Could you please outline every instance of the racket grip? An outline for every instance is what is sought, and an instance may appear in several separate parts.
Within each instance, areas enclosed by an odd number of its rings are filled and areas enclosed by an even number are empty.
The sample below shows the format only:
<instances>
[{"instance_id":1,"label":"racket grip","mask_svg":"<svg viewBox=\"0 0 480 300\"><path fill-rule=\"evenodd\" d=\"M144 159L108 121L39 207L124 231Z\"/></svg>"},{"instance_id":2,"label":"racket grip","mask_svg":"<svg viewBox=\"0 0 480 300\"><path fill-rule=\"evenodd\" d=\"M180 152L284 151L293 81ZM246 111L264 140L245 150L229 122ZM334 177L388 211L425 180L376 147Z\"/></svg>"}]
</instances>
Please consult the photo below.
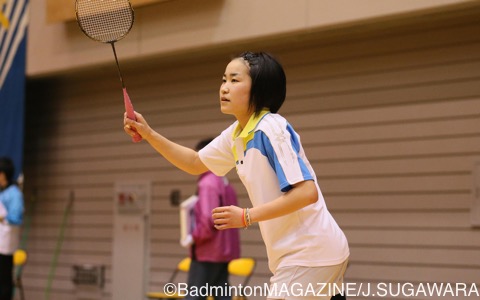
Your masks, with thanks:
<instances>
[{"instance_id":1,"label":"racket grip","mask_svg":"<svg viewBox=\"0 0 480 300\"><path fill-rule=\"evenodd\" d=\"M126 88L123 88L124 103L126 112L129 119L137 121L136 120L135 113L134 114L134 109L129 96L127 92ZM132 141L134 142L138 142L142 140L142 138L140 134L136 132L135 131L135 135L132 137Z\"/></svg>"}]
</instances>

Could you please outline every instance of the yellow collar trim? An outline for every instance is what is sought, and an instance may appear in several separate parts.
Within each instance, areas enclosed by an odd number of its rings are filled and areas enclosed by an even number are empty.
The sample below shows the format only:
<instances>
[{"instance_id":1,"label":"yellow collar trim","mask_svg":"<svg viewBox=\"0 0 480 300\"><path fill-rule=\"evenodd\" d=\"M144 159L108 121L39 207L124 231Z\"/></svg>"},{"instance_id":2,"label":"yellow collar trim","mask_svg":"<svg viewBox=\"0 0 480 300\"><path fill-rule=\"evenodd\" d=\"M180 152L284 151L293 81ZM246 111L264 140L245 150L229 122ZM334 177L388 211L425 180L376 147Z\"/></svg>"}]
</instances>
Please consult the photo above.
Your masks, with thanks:
<instances>
[{"instance_id":1,"label":"yellow collar trim","mask_svg":"<svg viewBox=\"0 0 480 300\"><path fill-rule=\"evenodd\" d=\"M246 125L243 129L240 127L240 123L237 124L235 129L233 132L232 138L234 139L238 137L245 138L253 131L254 131L260 121L266 114L270 113L271 112L267 109L263 109L258 115L259 116L255 116L255 113L251 115L249 120Z\"/></svg>"}]
</instances>

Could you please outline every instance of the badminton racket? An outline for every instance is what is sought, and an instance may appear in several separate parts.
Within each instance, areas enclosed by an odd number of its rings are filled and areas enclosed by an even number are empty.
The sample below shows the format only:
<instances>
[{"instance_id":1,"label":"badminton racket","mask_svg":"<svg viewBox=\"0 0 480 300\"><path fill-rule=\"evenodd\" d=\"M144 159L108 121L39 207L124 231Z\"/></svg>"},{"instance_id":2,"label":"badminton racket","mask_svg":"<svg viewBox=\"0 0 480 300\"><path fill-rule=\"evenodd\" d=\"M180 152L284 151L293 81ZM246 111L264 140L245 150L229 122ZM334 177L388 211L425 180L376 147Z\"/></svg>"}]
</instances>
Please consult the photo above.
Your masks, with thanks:
<instances>
[{"instance_id":1,"label":"badminton racket","mask_svg":"<svg viewBox=\"0 0 480 300\"><path fill-rule=\"evenodd\" d=\"M106 43L110 43L112 48L123 91L124 103L127 116L129 119L136 120L133 106L124 83L117 56L114 43L126 36L132 28L134 20L134 13L129 0L76 0L75 5L77 23L85 35L95 41ZM131 138L135 142L139 142L143 138L137 133Z\"/></svg>"}]
</instances>

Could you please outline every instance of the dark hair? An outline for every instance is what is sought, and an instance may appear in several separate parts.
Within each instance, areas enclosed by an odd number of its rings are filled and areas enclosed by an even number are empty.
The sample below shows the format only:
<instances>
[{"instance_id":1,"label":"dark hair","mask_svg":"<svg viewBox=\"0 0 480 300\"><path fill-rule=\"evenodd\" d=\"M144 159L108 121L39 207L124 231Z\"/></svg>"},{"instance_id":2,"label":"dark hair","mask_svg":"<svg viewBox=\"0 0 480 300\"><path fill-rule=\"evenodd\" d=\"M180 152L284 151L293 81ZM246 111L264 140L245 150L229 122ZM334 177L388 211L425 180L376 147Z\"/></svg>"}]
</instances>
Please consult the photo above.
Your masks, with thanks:
<instances>
[{"instance_id":1,"label":"dark hair","mask_svg":"<svg viewBox=\"0 0 480 300\"><path fill-rule=\"evenodd\" d=\"M213 139L214 138L207 138L205 139L204 139L197 143L196 147L195 148L196 151L198 151L202 149L210 143Z\"/></svg>"},{"instance_id":2,"label":"dark hair","mask_svg":"<svg viewBox=\"0 0 480 300\"><path fill-rule=\"evenodd\" d=\"M250 70L250 75L252 82L249 105L252 110L258 115L262 109L267 108L273 113L277 113L284 101L286 96L286 77L282 65L270 54L263 52L249 52L244 52L237 56L237 58L242 58L248 63Z\"/></svg>"},{"instance_id":3,"label":"dark hair","mask_svg":"<svg viewBox=\"0 0 480 300\"><path fill-rule=\"evenodd\" d=\"M9 186L14 183L13 177L14 175L15 170L13 162L10 158L6 157L0 157L0 173L5 173L6 178L8 183L7 182L7 186Z\"/></svg>"}]
</instances>

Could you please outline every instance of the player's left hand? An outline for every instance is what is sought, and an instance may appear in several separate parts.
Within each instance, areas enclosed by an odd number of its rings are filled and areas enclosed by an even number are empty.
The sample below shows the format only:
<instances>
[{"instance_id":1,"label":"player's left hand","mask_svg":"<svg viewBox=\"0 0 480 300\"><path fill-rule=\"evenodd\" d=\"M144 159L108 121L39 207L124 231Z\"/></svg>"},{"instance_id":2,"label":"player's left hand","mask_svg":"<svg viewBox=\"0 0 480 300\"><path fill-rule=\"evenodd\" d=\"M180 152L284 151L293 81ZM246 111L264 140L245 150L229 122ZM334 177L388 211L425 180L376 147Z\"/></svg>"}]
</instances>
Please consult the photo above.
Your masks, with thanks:
<instances>
[{"instance_id":1,"label":"player's left hand","mask_svg":"<svg viewBox=\"0 0 480 300\"><path fill-rule=\"evenodd\" d=\"M212 217L214 222L215 229L222 230L232 228L242 228L245 226L243 220L243 209L239 207L235 206L225 206L219 207L213 209L212 213Z\"/></svg>"}]
</instances>

